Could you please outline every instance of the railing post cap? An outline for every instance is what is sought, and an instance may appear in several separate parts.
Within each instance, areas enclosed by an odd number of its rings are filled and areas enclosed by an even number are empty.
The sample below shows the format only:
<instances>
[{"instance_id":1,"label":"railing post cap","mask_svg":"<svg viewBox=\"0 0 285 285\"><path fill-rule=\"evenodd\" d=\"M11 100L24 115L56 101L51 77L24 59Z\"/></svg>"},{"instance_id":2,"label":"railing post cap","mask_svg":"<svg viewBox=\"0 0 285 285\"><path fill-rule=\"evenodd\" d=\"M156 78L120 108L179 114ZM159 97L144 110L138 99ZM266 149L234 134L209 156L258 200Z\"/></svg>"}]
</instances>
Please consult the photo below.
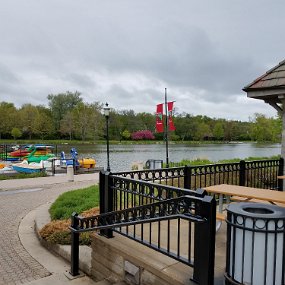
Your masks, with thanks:
<instances>
[{"instance_id":1,"label":"railing post cap","mask_svg":"<svg viewBox=\"0 0 285 285\"><path fill-rule=\"evenodd\" d=\"M207 195L207 191L205 189L199 188L196 190L196 192L195 196L199 197L203 197Z\"/></svg>"}]
</instances>

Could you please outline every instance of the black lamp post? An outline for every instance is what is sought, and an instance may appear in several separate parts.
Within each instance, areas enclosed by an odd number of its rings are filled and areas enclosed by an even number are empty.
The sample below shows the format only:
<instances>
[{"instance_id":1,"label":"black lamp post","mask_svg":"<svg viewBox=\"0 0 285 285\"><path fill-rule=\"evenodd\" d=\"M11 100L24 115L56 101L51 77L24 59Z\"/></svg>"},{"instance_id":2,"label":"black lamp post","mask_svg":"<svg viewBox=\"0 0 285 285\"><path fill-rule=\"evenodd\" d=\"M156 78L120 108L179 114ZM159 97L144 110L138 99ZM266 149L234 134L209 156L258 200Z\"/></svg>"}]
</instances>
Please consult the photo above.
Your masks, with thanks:
<instances>
[{"instance_id":1,"label":"black lamp post","mask_svg":"<svg viewBox=\"0 0 285 285\"><path fill-rule=\"evenodd\" d=\"M104 113L106 120L106 134L107 150L107 171L110 172L109 154L109 122L110 108L108 107L108 103L106 103L104 109Z\"/></svg>"}]
</instances>

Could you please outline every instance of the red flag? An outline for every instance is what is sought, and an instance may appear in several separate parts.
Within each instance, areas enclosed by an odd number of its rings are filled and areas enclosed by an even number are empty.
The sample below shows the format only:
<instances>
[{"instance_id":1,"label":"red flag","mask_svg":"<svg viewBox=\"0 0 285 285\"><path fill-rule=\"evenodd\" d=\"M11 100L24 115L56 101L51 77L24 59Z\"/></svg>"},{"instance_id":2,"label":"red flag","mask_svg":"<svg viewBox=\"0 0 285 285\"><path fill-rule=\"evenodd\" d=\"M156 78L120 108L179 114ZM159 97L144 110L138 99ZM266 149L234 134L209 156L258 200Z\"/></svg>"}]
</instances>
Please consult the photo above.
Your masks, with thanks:
<instances>
[{"instance_id":1,"label":"red flag","mask_svg":"<svg viewBox=\"0 0 285 285\"><path fill-rule=\"evenodd\" d=\"M163 132L164 131L163 120L163 104L159 104L157 105L156 118L156 132L159 133Z\"/></svg>"},{"instance_id":2,"label":"red flag","mask_svg":"<svg viewBox=\"0 0 285 285\"><path fill-rule=\"evenodd\" d=\"M169 131L174 131L175 129L175 127L173 121L173 108L174 102L170 102L166 103L168 104L168 127Z\"/></svg>"}]
</instances>

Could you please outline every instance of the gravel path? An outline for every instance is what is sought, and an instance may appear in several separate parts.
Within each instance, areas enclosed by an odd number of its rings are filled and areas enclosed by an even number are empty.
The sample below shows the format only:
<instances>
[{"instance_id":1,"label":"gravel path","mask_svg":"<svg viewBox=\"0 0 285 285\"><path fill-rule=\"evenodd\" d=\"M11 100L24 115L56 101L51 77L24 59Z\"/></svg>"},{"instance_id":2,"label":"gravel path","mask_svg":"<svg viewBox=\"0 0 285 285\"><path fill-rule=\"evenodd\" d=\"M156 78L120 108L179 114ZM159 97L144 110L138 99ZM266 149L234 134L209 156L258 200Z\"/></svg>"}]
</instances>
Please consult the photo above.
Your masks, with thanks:
<instances>
[{"instance_id":1,"label":"gravel path","mask_svg":"<svg viewBox=\"0 0 285 285\"><path fill-rule=\"evenodd\" d=\"M62 193L74 189L84 188L98 183L98 180L89 181L69 182L53 185L49 185L38 187L33 190L28 187L27 192L22 185L21 190L18 190L0 192L0 275L0 285L17 284L22 284L48 276L50 273L44 267L31 257L21 244L18 234L18 228L21 221L30 211L45 203L53 201Z\"/></svg>"}]
</instances>

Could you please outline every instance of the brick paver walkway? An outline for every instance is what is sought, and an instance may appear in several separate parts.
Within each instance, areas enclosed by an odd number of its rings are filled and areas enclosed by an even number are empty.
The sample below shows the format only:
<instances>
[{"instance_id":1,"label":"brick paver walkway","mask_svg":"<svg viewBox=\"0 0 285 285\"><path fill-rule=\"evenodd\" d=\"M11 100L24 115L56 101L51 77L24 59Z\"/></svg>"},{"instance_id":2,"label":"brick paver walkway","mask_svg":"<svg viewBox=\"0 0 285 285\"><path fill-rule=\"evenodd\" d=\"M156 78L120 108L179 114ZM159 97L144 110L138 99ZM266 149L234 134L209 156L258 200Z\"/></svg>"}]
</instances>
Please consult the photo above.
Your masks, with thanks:
<instances>
[{"instance_id":1,"label":"brick paver walkway","mask_svg":"<svg viewBox=\"0 0 285 285\"><path fill-rule=\"evenodd\" d=\"M87 181L83 182L76 182L45 186L45 187L34 189L37 191L27 192L22 190L0 192L0 285L18 284L22 284L48 276L50 273L40 264L29 255L20 242L18 234L18 228L22 218L26 216L30 211L47 202L52 201L60 194L66 191L73 189L83 188L94 184L94 181Z\"/></svg>"}]
</instances>

